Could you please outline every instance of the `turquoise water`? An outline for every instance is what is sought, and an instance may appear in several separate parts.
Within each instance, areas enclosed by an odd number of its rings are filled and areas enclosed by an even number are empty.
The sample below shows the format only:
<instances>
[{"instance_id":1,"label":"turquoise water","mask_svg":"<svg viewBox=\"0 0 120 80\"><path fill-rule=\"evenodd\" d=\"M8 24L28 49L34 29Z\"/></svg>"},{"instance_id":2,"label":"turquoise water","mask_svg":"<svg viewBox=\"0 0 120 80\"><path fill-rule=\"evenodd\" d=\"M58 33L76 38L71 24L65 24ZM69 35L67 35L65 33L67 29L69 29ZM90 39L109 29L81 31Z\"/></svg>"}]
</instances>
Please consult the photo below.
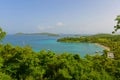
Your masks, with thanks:
<instances>
[{"instance_id":1,"label":"turquoise water","mask_svg":"<svg viewBox=\"0 0 120 80\"><path fill-rule=\"evenodd\" d=\"M65 43L57 42L56 40L61 37L42 36L36 35L23 35L19 36L11 35L7 35L5 39L3 40L3 44L10 43L15 46L20 45L18 46L23 46L27 45L31 46L33 50L39 52L37 51L44 50L51 50L59 54L63 53L64 52L68 52L72 54L80 54L81 57L82 55L82 57L86 55L87 54L89 54L94 55L96 51L98 51L102 52L104 50L103 48L92 43Z\"/></svg>"}]
</instances>

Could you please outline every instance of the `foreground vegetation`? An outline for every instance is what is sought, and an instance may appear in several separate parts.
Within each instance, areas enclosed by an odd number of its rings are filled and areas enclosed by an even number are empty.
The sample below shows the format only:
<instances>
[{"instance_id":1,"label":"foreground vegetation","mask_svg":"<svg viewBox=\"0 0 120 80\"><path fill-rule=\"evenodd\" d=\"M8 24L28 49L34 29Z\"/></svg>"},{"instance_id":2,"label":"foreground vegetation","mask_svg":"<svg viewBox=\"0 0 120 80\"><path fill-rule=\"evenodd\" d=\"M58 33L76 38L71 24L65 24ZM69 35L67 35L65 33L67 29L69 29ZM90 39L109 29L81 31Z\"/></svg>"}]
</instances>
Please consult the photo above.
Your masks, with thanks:
<instances>
[{"instance_id":1,"label":"foreground vegetation","mask_svg":"<svg viewBox=\"0 0 120 80\"><path fill-rule=\"evenodd\" d=\"M17 47L19 46L14 47L8 44L6 45L0 45L0 79L3 80L42 80L120 80L120 60L110 59L105 57L107 56L103 55L104 56L97 55L93 56L87 55L86 56L84 59L82 58L77 54L73 55L74 54L64 53L58 56L56 53L49 51L48 52L44 51L44 50L37 53L32 51L32 49L28 47L23 47L25 48Z\"/></svg>"}]
</instances>

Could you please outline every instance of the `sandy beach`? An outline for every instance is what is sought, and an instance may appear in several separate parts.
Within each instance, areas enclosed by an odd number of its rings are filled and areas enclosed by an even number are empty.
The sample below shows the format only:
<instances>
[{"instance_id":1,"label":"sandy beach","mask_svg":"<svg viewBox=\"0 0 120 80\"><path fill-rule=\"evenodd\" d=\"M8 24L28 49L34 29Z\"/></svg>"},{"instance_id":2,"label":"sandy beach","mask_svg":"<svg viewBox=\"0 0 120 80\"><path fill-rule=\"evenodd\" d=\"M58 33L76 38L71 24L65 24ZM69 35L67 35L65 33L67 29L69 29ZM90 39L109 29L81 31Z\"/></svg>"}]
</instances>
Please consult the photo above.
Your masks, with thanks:
<instances>
[{"instance_id":1,"label":"sandy beach","mask_svg":"<svg viewBox=\"0 0 120 80\"><path fill-rule=\"evenodd\" d=\"M97 45L109 51L110 51L110 48L106 46L102 45L98 43L94 43Z\"/></svg>"}]
</instances>

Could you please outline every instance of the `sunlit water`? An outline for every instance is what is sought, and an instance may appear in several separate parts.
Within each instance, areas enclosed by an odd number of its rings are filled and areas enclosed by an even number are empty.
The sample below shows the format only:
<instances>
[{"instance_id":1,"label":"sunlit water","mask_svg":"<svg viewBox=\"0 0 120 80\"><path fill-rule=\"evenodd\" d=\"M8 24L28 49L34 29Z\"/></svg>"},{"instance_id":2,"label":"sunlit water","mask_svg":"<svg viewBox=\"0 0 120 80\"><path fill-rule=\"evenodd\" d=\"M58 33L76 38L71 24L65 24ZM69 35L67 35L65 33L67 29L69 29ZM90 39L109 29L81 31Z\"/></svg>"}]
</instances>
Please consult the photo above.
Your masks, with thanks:
<instances>
[{"instance_id":1,"label":"sunlit water","mask_svg":"<svg viewBox=\"0 0 120 80\"><path fill-rule=\"evenodd\" d=\"M92 43L67 43L57 42L56 40L61 37L44 36L36 35L23 35L19 36L13 35L7 35L5 39L3 40L3 44L5 44L9 43L15 46L23 46L27 45L31 46L33 50L37 52L41 50L51 50L57 53L58 54L60 54L64 52L68 52L72 54L80 54L81 57L86 56L84 55L89 54L94 55L96 51L102 52L104 50L103 48Z\"/></svg>"}]
</instances>

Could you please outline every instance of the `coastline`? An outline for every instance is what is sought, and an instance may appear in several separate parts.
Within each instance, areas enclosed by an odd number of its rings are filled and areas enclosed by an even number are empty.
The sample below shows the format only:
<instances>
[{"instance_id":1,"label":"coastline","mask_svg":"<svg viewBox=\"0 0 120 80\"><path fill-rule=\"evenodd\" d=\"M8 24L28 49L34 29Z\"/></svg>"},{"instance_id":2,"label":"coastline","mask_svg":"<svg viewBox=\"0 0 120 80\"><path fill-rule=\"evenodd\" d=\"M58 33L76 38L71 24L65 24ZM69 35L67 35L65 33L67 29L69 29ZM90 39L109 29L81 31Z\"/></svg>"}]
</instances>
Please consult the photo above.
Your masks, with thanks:
<instances>
[{"instance_id":1,"label":"coastline","mask_svg":"<svg viewBox=\"0 0 120 80\"><path fill-rule=\"evenodd\" d=\"M102 45L98 43L95 43L95 45L97 45L109 51L110 51L110 48L106 46Z\"/></svg>"}]
</instances>

